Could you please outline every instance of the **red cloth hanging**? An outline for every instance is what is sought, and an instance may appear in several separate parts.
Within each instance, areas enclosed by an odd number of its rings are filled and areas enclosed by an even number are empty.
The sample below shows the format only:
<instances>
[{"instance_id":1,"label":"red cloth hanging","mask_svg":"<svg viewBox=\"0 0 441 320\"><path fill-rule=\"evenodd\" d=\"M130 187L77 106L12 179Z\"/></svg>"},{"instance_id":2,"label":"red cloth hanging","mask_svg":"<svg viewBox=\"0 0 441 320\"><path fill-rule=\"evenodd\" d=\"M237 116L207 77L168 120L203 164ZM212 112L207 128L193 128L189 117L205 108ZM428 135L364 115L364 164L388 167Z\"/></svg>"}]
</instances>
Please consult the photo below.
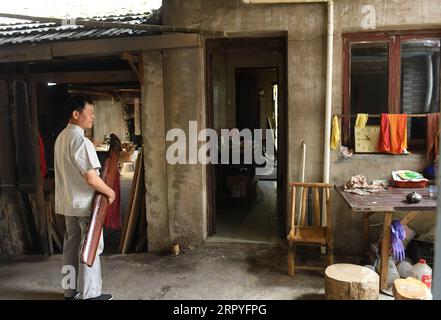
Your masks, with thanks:
<instances>
[{"instance_id":1,"label":"red cloth hanging","mask_svg":"<svg viewBox=\"0 0 441 320\"><path fill-rule=\"evenodd\" d=\"M121 229L120 208L120 180L119 171L113 187L112 189L115 191L115 200L110 206L105 218L104 225L107 229L117 230Z\"/></svg>"},{"instance_id":2,"label":"red cloth hanging","mask_svg":"<svg viewBox=\"0 0 441 320\"><path fill-rule=\"evenodd\" d=\"M440 118L440 113L428 113L427 116L427 144L426 148L427 158L430 160L436 159L439 153L439 138L440 130L439 126Z\"/></svg>"},{"instance_id":3,"label":"red cloth hanging","mask_svg":"<svg viewBox=\"0 0 441 320\"><path fill-rule=\"evenodd\" d=\"M391 147L390 144L390 134L389 121L388 114L382 112L381 117L381 125L378 143L377 147L378 151L387 152L389 152Z\"/></svg>"},{"instance_id":4,"label":"red cloth hanging","mask_svg":"<svg viewBox=\"0 0 441 320\"><path fill-rule=\"evenodd\" d=\"M41 173L42 177L45 177L47 174L47 166L45 158L45 151L43 141L41 137L41 135L39 132L38 136L38 140L40 153L39 155L40 159L40 163Z\"/></svg>"}]
</instances>

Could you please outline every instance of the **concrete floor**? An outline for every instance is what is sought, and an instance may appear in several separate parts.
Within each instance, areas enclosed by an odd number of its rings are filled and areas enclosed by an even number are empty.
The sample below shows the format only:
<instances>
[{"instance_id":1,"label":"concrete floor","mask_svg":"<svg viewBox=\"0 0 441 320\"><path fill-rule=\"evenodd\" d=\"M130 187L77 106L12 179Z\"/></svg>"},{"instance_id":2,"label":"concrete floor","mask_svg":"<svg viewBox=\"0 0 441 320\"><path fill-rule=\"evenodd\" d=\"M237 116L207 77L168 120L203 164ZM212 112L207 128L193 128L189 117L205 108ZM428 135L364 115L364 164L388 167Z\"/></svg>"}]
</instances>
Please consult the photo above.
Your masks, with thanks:
<instances>
[{"instance_id":1,"label":"concrete floor","mask_svg":"<svg viewBox=\"0 0 441 320\"><path fill-rule=\"evenodd\" d=\"M279 246L248 244L221 244L207 243L203 248L184 250L177 256L152 254L106 255L101 256L103 281L103 291L114 294L114 300L200 300L254 300L319 300L324 299L324 275L317 272L298 271L293 279L286 275L286 248ZM64 298L61 286L61 254L48 257L34 256L0 256L0 299L57 300ZM336 263L357 263L357 257L336 257ZM310 264L315 260L302 258L311 255L310 251L298 257L303 263ZM380 294L380 300L392 300L392 297ZM298 253L302 252L299 247Z\"/></svg>"},{"instance_id":2,"label":"concrete floor","mask_svg":"<svg viewBox=\"0 0 441 320\"><path fill-rule=\"evenodd\" d=\"M252 243L271 243L276 244L281 242L280 230L278 229L279 225L279 221L277 213L277 190L276 181L258 181L256 185L256 196L250 205L231 205L216 210L216 234L206 240L210 242L229 242Z\"/></svg>"},{"instance_id":3,"label":"concrete floor","mask_svg":"<svg viewBox=\"0 0 441 320\"><path fill-rule=\"evenodd\" d=\"M177 256L150 254L112 255L102 256L103 291L112 293L115 299L147 299L151 300L162 299L241 299L322 299L324 291L324 279L319 273L303 272L297 274L295 278L291 278L286 275L286 254L283 248L271 246L253 245L220 245L208 244L203 248L184 251ZM61 255L46 257L35 256L0 257L0 299L61 299L63 295L61 287Z\"/></svg>"}]
</instances>

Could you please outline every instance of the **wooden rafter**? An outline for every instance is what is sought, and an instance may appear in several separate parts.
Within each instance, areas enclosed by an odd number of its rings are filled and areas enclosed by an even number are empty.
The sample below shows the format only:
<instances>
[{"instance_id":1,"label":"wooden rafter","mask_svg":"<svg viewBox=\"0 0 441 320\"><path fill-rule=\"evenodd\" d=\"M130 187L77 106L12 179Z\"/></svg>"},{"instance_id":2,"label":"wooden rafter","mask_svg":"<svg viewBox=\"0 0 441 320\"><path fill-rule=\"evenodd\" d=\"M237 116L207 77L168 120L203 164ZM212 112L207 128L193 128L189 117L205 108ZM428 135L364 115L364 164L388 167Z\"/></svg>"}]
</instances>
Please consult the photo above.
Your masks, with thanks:
<instances>
[{"instance_id":1,"label":"wooden rafter","mask_svg":"<svg viewBox=\"0 0 441 320\"><path fill-rule=\"evenodd\" d=\"M142 53L138 53L122 52L121 54L121 58L129 63L130 66L137 76L141 85L142 85L144 81L143 68L142 57Z\"/></svg>"}]
</instances>

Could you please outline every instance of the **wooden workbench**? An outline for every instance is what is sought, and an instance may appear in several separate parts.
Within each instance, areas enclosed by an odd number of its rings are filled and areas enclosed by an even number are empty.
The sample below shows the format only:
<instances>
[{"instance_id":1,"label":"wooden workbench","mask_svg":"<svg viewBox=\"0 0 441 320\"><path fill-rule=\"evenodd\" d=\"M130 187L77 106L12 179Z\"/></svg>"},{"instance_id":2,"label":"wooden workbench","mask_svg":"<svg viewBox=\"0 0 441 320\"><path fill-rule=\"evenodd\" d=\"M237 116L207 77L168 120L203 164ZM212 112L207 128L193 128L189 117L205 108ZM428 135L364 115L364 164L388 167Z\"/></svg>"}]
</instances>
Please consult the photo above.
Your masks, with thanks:
<instances>
[{"instance_id":1,"label":"wooden workbench","mask_svg":"<svg viewBox=\"0 0 441 320\"><path fill-rule=\"evenodd\" d=\"M387 190L369 194L364 196L352 193L345 192L343 186L335 186L336 191L344 200L352 212L358 212L363 214L363 244L365 248L368 246L368 235L369 217L374 214L379 213L384 213L383 234L381 245L381 260L380 283L380 290L385 290L387 287L387 279L388 261L390 253L390 229L392 218L394 212L407 212L407 215L401 220L401 224L405 225L413 219L418 213L425 212L435 212L437 207L437 200L429 197L429 193L428 188L417 188L413 189L403 188L388 188ZM423 197L422 202L415 204L409 204L406 200L406 195L414 190Z\"/></svg>"}]
</instances>

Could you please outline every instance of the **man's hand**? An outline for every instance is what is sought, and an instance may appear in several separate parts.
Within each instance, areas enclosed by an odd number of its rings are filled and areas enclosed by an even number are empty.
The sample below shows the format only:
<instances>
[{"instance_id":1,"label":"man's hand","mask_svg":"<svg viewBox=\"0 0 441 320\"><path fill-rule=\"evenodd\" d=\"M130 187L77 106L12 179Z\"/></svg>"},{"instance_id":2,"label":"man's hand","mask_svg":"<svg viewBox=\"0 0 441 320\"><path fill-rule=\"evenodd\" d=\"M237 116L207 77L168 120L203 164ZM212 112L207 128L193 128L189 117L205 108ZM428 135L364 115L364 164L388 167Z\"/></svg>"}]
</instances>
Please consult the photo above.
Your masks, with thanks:
<instances>
[{"instance_id":1,"label":"man's hand","mask_svg":"<svg viewBox=\"0 0 441 320\"><path fill-rule=\"evenodd\" d=\"M109 205L114 201L116 196L114 190L111 189L98 175L95 169L88 171L84 176L87 184L92 187L96 191L101 193L108 198Z\"/></svg>"},{"instance_id":2,"label":"man's hand","mask_svg":"<svg viewBox=\"0 0 441 320\"><path fill-rule=\"evenodd\" d=\"M107 199L108 199L109 206L113 203L116 197L116 195L114 191L112 189L111 191L113 192L109 195L107 195Z\"/></svg>"}]
</instances>

